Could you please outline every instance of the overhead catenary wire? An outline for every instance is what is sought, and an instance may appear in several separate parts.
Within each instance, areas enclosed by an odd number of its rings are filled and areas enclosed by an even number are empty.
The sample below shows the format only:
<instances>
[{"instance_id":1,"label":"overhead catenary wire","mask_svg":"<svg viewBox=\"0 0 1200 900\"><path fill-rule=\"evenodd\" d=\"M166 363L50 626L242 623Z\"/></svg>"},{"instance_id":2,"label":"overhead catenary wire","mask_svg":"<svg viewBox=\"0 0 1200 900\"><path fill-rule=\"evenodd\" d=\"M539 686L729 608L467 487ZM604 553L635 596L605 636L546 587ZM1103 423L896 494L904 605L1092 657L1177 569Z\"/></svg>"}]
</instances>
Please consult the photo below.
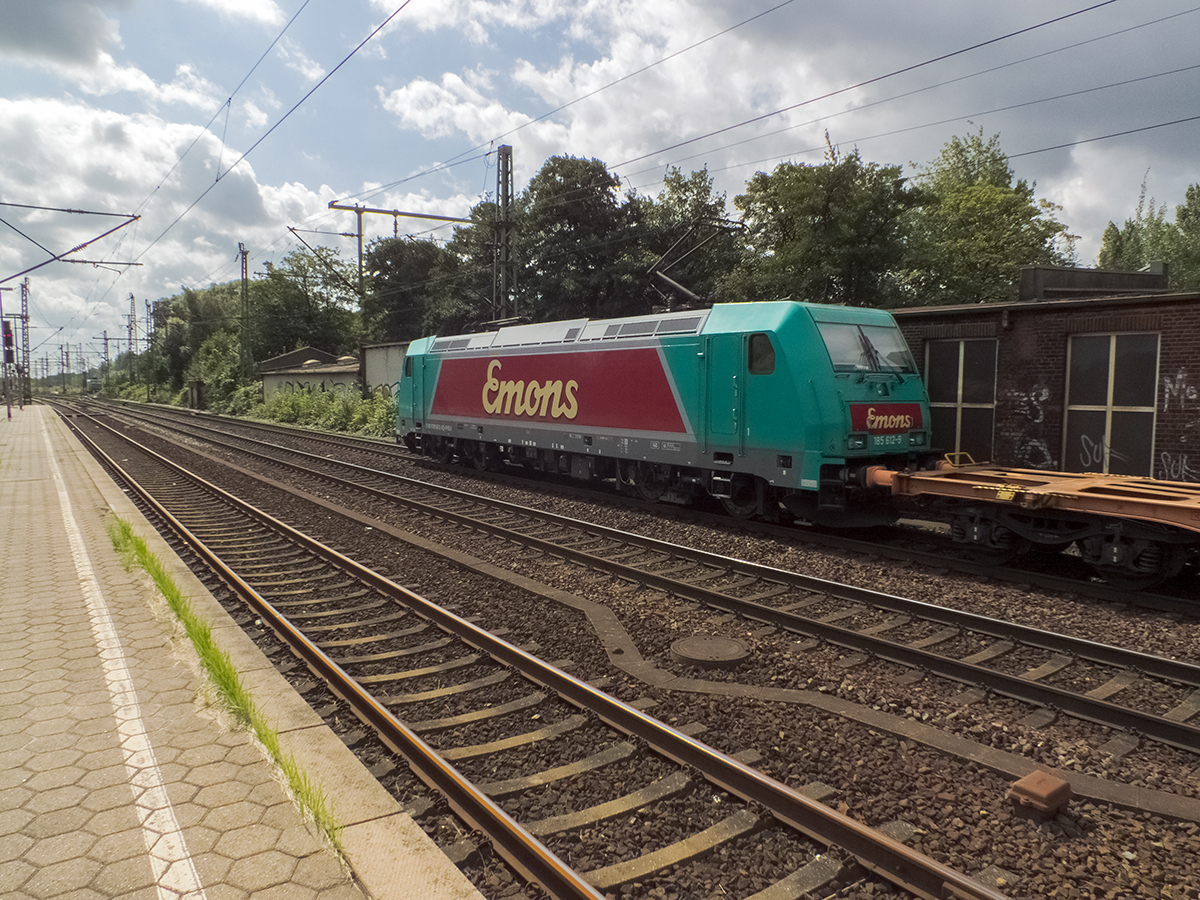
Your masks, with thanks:
<instances>
[{"instance_id":1,"label":"overhead catenary wire","mask_svg":"<svg viewBox=\"0 0 1200 900\"><path fill-rule=\"evenodd\" d=\"M1162 72L1023 102L957 114L949 117L877 133L853 137L845 140L847 144L856 145L883 138L943 125L953 122L972 119L1070 98L1188 72L1200 69L1200 63ZM725 171L825 151L827 145L821 144L783 154L775 154L764 158L739 162L707 170L713 172ZM1030 155L1044 150L1014 154L1006 154L1007 158ZM630 176L657 170L658 166L633 172ZM1148 127L1155 128L1191 120L1183 119L1177 121ZM1102 138L1094 138L1078 142L1083 143ZM1126 134L1148 129L1136 129L1131 132L1121 132ZM817 119L807 124L825 121ZM659 182L648 182L644 187Z\"/></svg>"},{"instance_id":2,"label":"overhead catenary wire","mask_svg":"<svg viewBox=\"0 0 1200 900\"><path fill-rule=\"evenodd\" d=\"M1102 2L1020 29L912 64L775 110L703 134L618 163L613 168L618 168L684 146L774 117L790 111L863 88L985 47L990 46L1113 4L1120 0L1102 0Z\"/></svg>"},{"instance_id":3,"label":"overhead catenary wire","mask_svg":"<svg viewBox=\"0 0 1200 900\"><path fill-rule=\"evenodd\" d=\"M246 150L211 184L145 248L134 259L139 260L165 236L220 183L221 178L227 175L243 161L258 147L311 96L321 87L371 40L408 6L411 0L405 0L402 4L327 73L282 116L278 119Z\"/></svg>"},{"instance_id":4,"label":"overhead catenary wire","mask_svg":"<svg viewBox=\"0 0 1200 900\"><path fill-rule=\"evenodd\" d=\"M826 123L833 119L848 116L947 86L1113 38L1141 29L1200 12L1200 7L1193 8L1043 52L924 86L850 108L834 112L751 137L713 147L699 153L669 161L662 165L674 166L708 155L769 138L810 125ZM848 139L846 143L853 143L955 121L1040 103L1187 71L1195 67L1191 66L1060 95L1050 98L954 116L911 128L881 133L870 137ZM812 148L714 168L709 171L722 171L786 158L791 155L824 150L822 145ZM627 178L662 169L661 165L656 165L628 173Z\"/></svg>"}]
</instances>

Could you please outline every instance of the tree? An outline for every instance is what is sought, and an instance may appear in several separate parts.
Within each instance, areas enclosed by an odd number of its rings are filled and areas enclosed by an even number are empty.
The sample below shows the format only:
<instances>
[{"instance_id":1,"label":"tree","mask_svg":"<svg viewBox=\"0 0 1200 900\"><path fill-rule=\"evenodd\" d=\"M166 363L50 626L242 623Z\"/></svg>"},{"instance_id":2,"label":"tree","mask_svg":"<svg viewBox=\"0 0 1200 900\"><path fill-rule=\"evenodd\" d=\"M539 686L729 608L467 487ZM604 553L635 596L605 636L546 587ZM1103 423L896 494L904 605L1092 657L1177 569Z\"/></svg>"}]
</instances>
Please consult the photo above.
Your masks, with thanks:
<instances>
[{"instance_id":1,"label":"tree","mask_svg":"<svg viewBox=\"0 0 1200 900\"><path fill-rule=\"evenodd\" d=\"M746 235L742 258L733 272L720 280L724 294L739 299L792 299L860 306L888 306L896 296L892 274L904 255L900 218L919 199L901 177L901 168L864 162L857 151L843 156L830 144L824 165L783 163L770 174L759 172L748 182L746 193L735 198L734 205L742 211Z\"/></svg>"},{"instance_id":2,"label":"tree","mask_svg":"<svg viewBox=\"0 0 1200 900\"><path fill-rule=\"evenodd\" d=\"M384 238L371 243L366 254L366 264L372 275L372 289L362 301L363 330L368 339L378 341L406 341L431 333L442 332L448 318L441 313L432 314L439 298L454 296L459 261L456 255L432 241L420 241L407 238ZM465 323L459 322L449 330L457 330Z\"/></svg>"},{"instance_id":3,"label":"tree","mask_svg":"<svg viewBox=\"0 0 1200 900\"><path fill-rule=\"evenodd\" d=\"M1098 262L1101 268L1129 271L1139 271L1155 261L1167 261L1169 285L1173 290L1200 289L1200 185L1190 185L1185 192L1185 203L1176 206L1174 224L1166 219L1166 204L1157 207L1153 199L1146 203L1146 186L1143 182L1134 216L1119 227L1110 221L1104 232Z\"/></svg>"},{"instance_id":4,"label":"tree","mask_svg":"<svg viewBox=\"0 0 1200 900\"><path fill-rule=\"evenodd\" d=\"M982 129L963 138L953 137L934 161L914 178L915 185L922 193L922 202L907 215L908 264L903 279L909 301L928 305L1016 300L1020 266L1072 264L1074 238L1055 217L1062 209L1044 200L1036 200L1033 188L1023 180L1015 181L996 134L984 141Z\"/></svg>"},{"instance_id":5,"label":"tree","mask_svg":"<svg viewBox=\"0 0 1200 900\"><path fill-rule=\"evenodd\" d=\"M616 193L620 183L600 160L552 156L515 201L517 224L516 248L520 269L516 293L521 314L540 321L580 316L595 317L617 316L650 311L632 250L640 203L619 204Z\"/></svg>"},{"instance_id":6,"label":"tree","mask_svg":"<svg viewBox=\"0 0 1200 900\"><path fill-rule=\"evenodd\" d=\"M704 168L685 176L678 168L670 167L664 178L664 188L654 200L642 199L643 207L639 217L642 223L639 244L643 258L638 268L645 273L661 272L694 294L710 299L717 295L719 281L730 274L737 265L740 243L734 223L728 222L725 194L713 194L713 181ZM685 299L663 282L649 285L675 302Z\"/></svg>"},{"instance_id":7,"label":"tree","mask_svg":"<svg viewBox=\"0 0 1200 900\"><path fill-rule=\"evenodd\" d=\"M315 252L297 251L288 254L276 265L267 264L265 277L254 280L250 286L250 349L252 360L262 360L305 346L311 346L339 355L355 350L360 337L356 278L348 265L342 263L336 250L319 247Z\"/></svg>"}]
</instances>

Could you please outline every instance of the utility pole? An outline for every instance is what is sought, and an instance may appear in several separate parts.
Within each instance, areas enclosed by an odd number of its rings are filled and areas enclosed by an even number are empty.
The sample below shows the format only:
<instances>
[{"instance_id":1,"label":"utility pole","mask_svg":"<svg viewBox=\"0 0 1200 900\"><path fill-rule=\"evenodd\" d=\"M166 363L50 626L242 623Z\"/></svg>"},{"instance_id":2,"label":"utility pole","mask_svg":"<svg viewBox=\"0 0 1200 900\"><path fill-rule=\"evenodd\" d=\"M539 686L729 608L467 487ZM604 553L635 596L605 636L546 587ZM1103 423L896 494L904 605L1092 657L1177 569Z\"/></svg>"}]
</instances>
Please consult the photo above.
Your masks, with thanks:
<instances>
[{"instance_id":1,"label":"utility pole","mask_svg":"<svg viewBox=\"0 0 1200 900\"><path fill-rule=\"evenodd\" d=\"M102 340L104 345L104 356L101 374L104 387L108 388L110 362L109 345L109 338L105 329L101 337L92 338L95 340Z\"/></svg>"},{"instance_id":2,"label":"utility pole","mask_svg":"<svg viewBox=\"0 0 1200 900\"><path fill-rule=\"evenodd\" d=\"M128 342L130 383L136 383L135 343L136 337L136 303L132 292L130 295L130 312L128 316Z\"/></svg>"},{"instance_id":3,"label":"utility pole","mask_svg":"<svg viewBox=\"0 0 1200 900\"><path fill-rule=\"evenodd\" d=\"M363 249L363 214L370 214L392 215L396 220L400 217L422 218L439 221L463 223L471 223L470 219L396 210L361 207L356 204L352 206L341 205L331 201L328 205L329 209L355 212L357 216L358 288L360 299L364 294Z\"/></svg>"},{"instance_id":4,"label":"utility pole","mask_svg":"<svg viewBox=\"0 0 1200 900\"><path fill-rule=\"evenodd\" d=\"M517 315L515 292L514 226L512 216L513 190L512 148L509 144L498 147L497 168L497 214L494 226L494 269L493 316L501 320Z\"/></svg>"},{"instance_id":5,"label":"utility pole","mask_svg":"<svg viewBox=\"0 0 1200 900\"><path fill-rule=\"evenodd\" d=\"M243 377L249 373L249 336L248 332L249 320L248 297L248 252L245 247L244 243L239 242L239 252L241 260L241 312L240 335L240 365ZM360 295L361 293L361 219L360 217L359 239L360 243Z\"/></svg>"},{"instance_id":6,"label":"utility pole","mask_svg":"<svg viewBox=\"0 0 1200 900\"><path fill-rule=\"evenodd\" d=\"M21 344L22 348L20 366L17 373L22 374L23 385L21 390L22 402L32 402L31 365L29 339L29 279L27 276L22 283L22 302L21 309L22 337Z\"/></svg>"},{"instance_id":7,"label":"utility pole","mask_svg":"<svg viewBox=\"0 0 1200 900\"><path fill-rule=\"evenodd\" d=\"M146 311L145 324L145 342L144 371L147 390L147 402L150 402L151 383L153 379L153 373L151 355L154 325L151 307L151 302L148 298L145 302Z\"/></svg>"},{"instance_id":8,"label":"utility pole","mask_svg":"<svg viewBox=\"0 0 1200 900\"><path fill-rule=\"evenodd\" d=\"M0 339L0 375L2 375L2 387L5 398L7 418L11 420L11 398L9 388L8 369L12 354L12 340L11 327L4 317L3 308L3 290L11 290L11 288L2 288L0 292L0 332L4 335Z\"/></svg>"},{"instance_id":9,"label":"utility pole","mask_svg":"<svg viewBox=\"0 0 1200 900\"><path fill-rule=\"evenodd\" d=\"M67 395L69 386L68 375L70 367L70 352L69 345L60 345L60 372L62 376L62 391L63 397Z\"/></svg>"}]
</instances>

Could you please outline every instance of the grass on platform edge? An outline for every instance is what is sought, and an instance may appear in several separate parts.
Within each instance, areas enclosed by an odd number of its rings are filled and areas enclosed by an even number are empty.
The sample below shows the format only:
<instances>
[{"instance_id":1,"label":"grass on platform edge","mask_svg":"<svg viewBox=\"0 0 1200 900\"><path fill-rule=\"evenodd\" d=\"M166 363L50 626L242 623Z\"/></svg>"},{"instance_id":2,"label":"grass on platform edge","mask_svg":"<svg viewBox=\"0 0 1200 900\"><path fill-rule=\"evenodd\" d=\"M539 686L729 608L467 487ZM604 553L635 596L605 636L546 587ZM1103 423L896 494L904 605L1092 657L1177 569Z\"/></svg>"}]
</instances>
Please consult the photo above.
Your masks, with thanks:
<instances>
[{"instance_id":1,"label":"grass on platform edge","mask_svg":"<svg viewBox=\"0 0 1200 900\"><path fill-rule=\"evenodd\" d=\"M239 726L251 729L258 740L266 749L273 763L281 771L296 802L340 855L344 851L340 838L344 826L337 821L330 807L327 796L297 764L291 754L285 756L281 751L278 732L270 725L242 683L240 675L227 654L214 643L210 626L194 613L188 600L170 576L160 559L152 553L126 520L114 516L107 531L126 568L139 567L147 573L179 622L195 650L201 666L218 701Z\"/></svg>"}]
</instances>

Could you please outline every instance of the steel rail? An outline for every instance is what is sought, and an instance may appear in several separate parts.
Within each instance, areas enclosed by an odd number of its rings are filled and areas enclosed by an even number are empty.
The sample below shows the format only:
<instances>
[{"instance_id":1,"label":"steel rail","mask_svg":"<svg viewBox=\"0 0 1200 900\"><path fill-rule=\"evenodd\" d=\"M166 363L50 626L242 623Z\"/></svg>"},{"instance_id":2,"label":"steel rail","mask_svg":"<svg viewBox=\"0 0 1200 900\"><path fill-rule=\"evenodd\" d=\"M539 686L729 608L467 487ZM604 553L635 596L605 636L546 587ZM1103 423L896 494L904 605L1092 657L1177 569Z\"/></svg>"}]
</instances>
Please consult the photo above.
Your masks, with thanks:
<instances>
[{"instance_id":1,"label":"steel rail","mask_svg":"<svg viewBox=\"0 0 1200 900\"><path fill-rule=\"evenodd\" d=\"M756 522L748 525L755 533L842 550L855 549L932 566L946 567L960 573L1014 583L1031 585L1048 590L1078 593L1106 602L1129 602L1128 591L1108 584L1082 581L1077 578L1018 568L1007 569L960 559L949 559L936 551L893 548L843 536L833 539L821 533L794 527ZM227 436L233 436L219 429L197 424L201 420L229 423L255 431L295 436L318 443L378 454L419 464L436 464L430 457L415 455L387 441L318 432L277 423L269 424L218 414L191 411L190 421L202 430ZM1171 612L1194 611L1196 604L1168 595L1154 595L1143 591L1137 593L1136 604L1145 608ZM164 427L182 431L179 420L189 421L189 417L158 411L158 415L141 410L134 412L131 407L146 406L135 401L114 401L123 405L125 414L151 420ZM496 480L513 482L528 490L545 488L545 482L532 488L528 478L492 472ZM589 494L585 489L568 487L555 482L556 490ZM674 516L688 515L680 507L670 507L670 514ZM962 544L953 544L954 551L965 552ZM1089 578L1096 573L1089 566L1086 573ZM615 495L606 495L605 500L613 502Z\"/></svg>"},{"instance_id":2,"label":"steel rail","mask_svg":"<svg viewBox=\"0 0 1200 900\"><path fill-rule=\"evenodd\" d=\"M844 848L864 867L900 887L928 900L956 897L966 900L1003 900L1004 895L806 796L571 676L393 582L210 483L111 428L111 432L204 488L225 502L420 613L445 630L618 729L639 738L665 756L696 769L712 783L770 811L776 818L823 844ZM228 572L229 585L282 627L277 632L320 677L334 676L345 685L333 688L365 722L383 728L384 741L411 760L410 752L422 760L418 775L438 779L435 789L449 779L447 798L474 827L489 823L519 836L518 850L535 847L540 863L554 870L531 875L529 862L503 843L497 848L519 871L549 890L546 879L573 874L553 854L465 780L422 741L365 692L327 656L298 632L234 573ZM217 557L205 548L197 551L209 562L225 569ZM190 543L196 540L181 523L174 524ZM147 497L157 512L175 521L158 503ZM110 464L128 481L130 477L110 460ZM600 897L594 893L554 895Z\"/></svg>"},{"instance_id":3,"label":"steel rail","mask_svg":"<svg viewBox=\"0 0 1200 900\"><path fill-rule=\"evenodd\" d=\"M603 896L526 830L379 703L325 653L318 648L148 492L79 428L76 433L175 533L191 547L231 590L252 606L266 625L298 655L315 675L327 683L332 691L349 705L357 717L376 730L383 742L392 750L404 756L420 779L444 796L456 812L475 829L487 835L502 857L528 880L539 885L553 897L563 900L603 900ZM370 582L377 590L386 585L385 593L412 606L434 607L426 601L412 603L420 598L267 515L113 429L108 430L224 502L329 561L342 565L353 574Z\"/></svg>"},{"instance_id":4,"label":"steel rail","mask_svg":"<svg viewBox=\"0 0 1200 900\"><path fill-rule=\"evenodd\" d=\"M209 438L215 443L394 502L400 502L418 510L624 578L632 578L663 591L785 629L805 633L831 643L964 683L977 685L1022 702L1059 711L1105 726L1147 735L1160 742L1194 753L1200 753L1200 728L977 665L799 615L650 572L462 513L428 504ZM1001 639L1010 639L1053 652L1066 652L1078 658L1193 686L1200 686L1200 666L1086 640L961 611L696 550L440 486L335 459L337 465L377 477L432 489L460 500L544 520L591 535L608 538L837 599L920 616L931 621ZM318 462L330 463L329 458L290 448L275 448ZM265 444L252 438L234 438L251 443Z\"/></svg>"}]
</instances>

